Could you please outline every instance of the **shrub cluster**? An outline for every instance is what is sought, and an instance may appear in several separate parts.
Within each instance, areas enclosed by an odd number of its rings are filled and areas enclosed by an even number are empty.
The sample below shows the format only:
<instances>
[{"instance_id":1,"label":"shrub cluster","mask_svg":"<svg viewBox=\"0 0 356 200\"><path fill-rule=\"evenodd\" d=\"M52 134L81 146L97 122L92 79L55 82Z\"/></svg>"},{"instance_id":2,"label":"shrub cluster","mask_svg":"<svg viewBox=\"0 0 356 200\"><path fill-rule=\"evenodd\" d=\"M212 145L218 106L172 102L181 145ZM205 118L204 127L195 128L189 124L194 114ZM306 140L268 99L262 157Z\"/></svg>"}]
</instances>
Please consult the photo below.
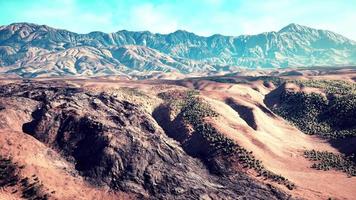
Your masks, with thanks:
<instances>
[{"instance_id":1,"label":"shrub cluster","mask_svg":"<svg viewBox=\"0 0 356 200\"><path fill-rule=\"evenodd\" d=\"M50 195L45 192L43 186L40 182L36 175L33 175L31 180L27 177L21 179L19 175L19 172L22 167L13 162L11 158L5 158L1 156L0 157L0 188L4 187L8 187L19 186L21 190L22 198L24 198L30 200L48 200L50 196ZM13 193L17 193L16 189Z\"/></svg>"},{"instance_id":2,"label":"shrub cluster","mask_svg":"<svg viewBox=\"0 0 356 200\"><path fill-rule=\"evenodd\" d=\"M307 87L318 88L322 89L328 94L336 94L340 95L355 94L356 92L356 84L354 83L349 82L340 80L294 80L292 81L287 81L293 83L294 83L302 87Z\"/></svg>"},{"instance_id":3,"label":"shrub cluster","mask_svg":"<svg viewBox=\"0 0 356 200\"><path fill-rule=\"evenodd\" d=\"M244 83L243 81L237 80L233 78L225 77L209 77L205 79L208 80L220 83L231 83L235 84L240 83Z\"/></svg>"},{"instance_id":4,"label":"shrub cluster","mask_svg":"<svg viewBox=\"0 0 356 200\"><path fill-rule=\"evenodd\" d=\"M38 178L35 175L33 176L31 181L28 177L21 179L20 183L22 187L22 197L29 200L48 200L50 196L50 195L44 192L43 184L41 183L40 182Z\"/></svg>"},{"instance_id":5,"label":"shrub cluster","mask_svg":"<svg viewBox=\"0 0 356 200\"><path fill-rule=\"evenodd\" d=\"M196 96L198 93L194 91L190 91L183 94L179 94L180 97L184 97L184 101L179 100L180 104L180 112L184 120L189 124L193 126L195 133L201 136L208 143L210 148L208 153L211 155L223 155L228 157L235 156L240 164L245 168L252 169L256 171L258 175L270 180L274 181L285 186L290 189L294 189L295 185L287 179L266 169L263 165L261 161L255 158L252 151L248 151L242 147L238 145L232 140L220 133L210 124L205 122L203 118L210 117L216 117L219 115L211 107L208 103L204 102L203 100ZM161 98L167 96L172 97L171 95L161 94ZM170 103L174 104L171 98L165 98L171 100Z\"/></svg>"},{"instance_id":6,"label":"shrub cluster","mask_svg":"<svg viewBox=\"0 0 356 200\"><path fill-rule=\"evenodd\" d=\"M197 134L201 134L206 141L208 141L209 145L211 148L212 154L217 154L222 153L226 156L236 156L240 164L245 168L252 169L258 173L258 176L261 176L269 180L285 185L288 189L292 190L296 187L294 183L290 182L289 180L282 176L268 170L264 167L261 161L255 158L252 151L249 151L242 147L238 145L232 140L226 137L220 133L213 127L209 124L203 123L194 128Z\"/></svg>"},{"instance_id":7,"label":"shrub cluster","mask_svg":"<svg viewBox=\"0 0 356 200\"><path fill-rule=\"evenodd\" d=\"M276 86L278 86L284 83L285 81L285 80L279 77L275 76L261 76L251 77L253 76L247 78L249 79L247 80L251 81L255 81L262 80L264 85L266 85L270 82L274 84Z\"/></svg>"},{"instance_id":8,"label":"shrub cluster","mask_svg":"<svg viewBox=\"0 0 356 200\"><path fill-rule=\"evenodd\" d=\"M230 73L230 75L218 76L204 77L203 79L220 83L225 83L240 84L244 84L248 83L252 81L256 81L261 80L263 81L264 85L266 85L270 82L274 84L276 86L278 86L285 82L285 80L279 77L275 76L251 76L237 77L233 77L237 75L235 74L231 75ZM196 79L196 78L192 78L192 79ZM202 78L198 78L199 79L201 79Z\"/></svg>"},{"instance_id":9,"label":"shrub cluster","mask_svg":"<svg viewBox=\"0 0 356 200\"><path fill-rule=\"evenodd\" d=\"M346 156L339 154L335 154L331 152L323 151L309 150L311 151L306 151L304 152L304 156L310 160L315 162L311 167L318 170L322 170L326 171L332 169L341 171L345 173L350 177L352 176L356 176L356 166L354 162L352 161L353 157L354 156Z\"/></svg>"},{"instance_id":10,"label":"shrub cluster","mask_svg":"<svg viewBox=\"0 0 356 200\"><path fill-rule=\"evenodd\" d=\"M295 81L306 86L321 87L327 92L327 96L316 93L294 92L287 91L282 93L280 99L280 103L278 107L270 108L275 112L295 125L302 131L308 134L315 134L330 138L342 138L352 136L356 136L356 94L353 89L353 84L340 81L335 81L336 83L332 81Z\"/></svg>"},{"instance_id":11,"label":"shrub cluster","mask_svg":"<svg viewBox=\"0 0 356 200\"><path fill-rule=\"evenodd\" d=\"M19 178L17 174L17 167L12 161L10 158L5 158L1 156L0 157L0 188L3 187L12 186L16 185L19 180Z\"/></svg>"}]
</instances>

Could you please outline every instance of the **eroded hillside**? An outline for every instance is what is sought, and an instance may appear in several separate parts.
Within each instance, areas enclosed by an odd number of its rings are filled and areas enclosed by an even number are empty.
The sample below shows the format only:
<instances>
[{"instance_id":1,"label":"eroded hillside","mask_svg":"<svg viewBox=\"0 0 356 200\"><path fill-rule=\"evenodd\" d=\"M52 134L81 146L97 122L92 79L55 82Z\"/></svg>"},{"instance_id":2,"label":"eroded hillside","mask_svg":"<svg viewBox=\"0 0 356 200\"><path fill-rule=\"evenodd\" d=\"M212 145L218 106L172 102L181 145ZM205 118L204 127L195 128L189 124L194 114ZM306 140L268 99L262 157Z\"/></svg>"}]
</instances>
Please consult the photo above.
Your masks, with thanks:
<instances>
[{"instance_id":1,"label":"eroded hillside","mask_svg":"<svg viewBox=\"0 0 356 200\"><path fill-rule=\"evenodd\" d=\"M33 198L24 196L26 189L21 181L27 179L39 186L38 193L30 193L46 199L249 199L352 199L356 194L356 179L354 175L355 164L351 154L355 152L354 141L354 113L351 92L347 89L340 95L329 95L335 88L352 86L351 82L334 82L333 89L321 88L312 81L302 81L295 77L286 76L280 77L263 76L257 77L232 75L227 77L201 78L174 81L154 80L138 81L102 79L24 80L3 81L0 90L0 120L1 167L18 175L11 181L1 183L0 198L10 199ZM318 106L329 106L328 112L332 112L338 119L331 117L315 122L301 116L314 114L310 119L326 114L313 107L315 96L327 99L329 104L314 104ZM319 128L319 123L328 123L330 130L309 132L302 128ZM302 103L291 103L285 94L295 94ZM297 122L304 119L313 123L308 127L303 120L300 127ZM328 98L340 98L342 103L334 103ZM305 106L302 113L296 113L300 106ZM342 137L328 137L335 134Z\"/></svg>"},{"instance_id":2,"label":"eroded hillside","mask_svg":"<svg viewBox=\"0 0 356 200\"><path fill-rule=\"evenodd\" d=\"M4 118L13 108L10 103L18 98L24 101L16 107L16 112L26 114L28 119L18 123L22 126L23 135L43 144L55 152L60 159L64 159L67 165L74 165L73 171L63 170L73 174L73 178L78 176L83 177L94 187L106 187L113 191L119 191L130 194L134 198L158 199L162 198L175 199L195 199L200 198L227 199L235 199L239 197L279 199L287 199L288 195L271 186L267 186L241 173L235 173L231 176L218 176L209 172L207 168L200 160L188 155L180 145L166 135L147 111L128 101L120 98L114 92L124 92L120 90L107 92L102 91L98 92L71 86L61 82L53 83L33 83L10 84L3 86L1 90L2 102L2 113ZM4 123L4 127L8 126L3 132L2 136L6 138L13 130L8 124ZM62 199L64 194L55 193L51 196ZM43 182L46 186L46 179L50 177L44 177ZM33 106L32 110L27 107L31 104ZM35 162L34 166L40 164Z\"/></svg>"}]
</instances>

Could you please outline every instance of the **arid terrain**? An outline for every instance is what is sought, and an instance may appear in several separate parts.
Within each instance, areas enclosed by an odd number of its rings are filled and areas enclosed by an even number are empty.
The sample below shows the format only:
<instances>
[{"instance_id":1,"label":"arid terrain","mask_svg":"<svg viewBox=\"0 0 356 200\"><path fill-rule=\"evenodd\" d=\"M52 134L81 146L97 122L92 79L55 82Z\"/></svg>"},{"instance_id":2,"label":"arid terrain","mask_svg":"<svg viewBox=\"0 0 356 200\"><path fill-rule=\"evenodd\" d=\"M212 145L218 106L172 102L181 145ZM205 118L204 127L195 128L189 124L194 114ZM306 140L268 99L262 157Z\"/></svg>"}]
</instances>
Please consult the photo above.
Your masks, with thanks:
<instances>
[{"instance_id":1,"label":"arid terrain","mask_svg":"<svg viewBox=\"0 0 356 200\"><path fill-rule=\"evenodd\" d=\"M78 0L2 1L0 8L0 200L356 200L356 29L354 25L356 4L349 1L279 1L273 0L253 1L201 0L197 1L129 0L83 1Z\"/></svg>"},{"instance_id":2,"label":"arid terrain","mask_svg":"<svg viewBox=\"0 0 356 200\"><path fill-rule=\"evenodd\" d=\"M325 69L321 68L292 70L247 71L221 76L174 79L170 80L157 79L135 80L119 77L102 77L86 78L76 77L20 79L2 78L0 82L0 199L185 199L356 199L356 159L350 155L356 153L356 69L351 67L339 69Z\"/></svg>"}]
</instances>

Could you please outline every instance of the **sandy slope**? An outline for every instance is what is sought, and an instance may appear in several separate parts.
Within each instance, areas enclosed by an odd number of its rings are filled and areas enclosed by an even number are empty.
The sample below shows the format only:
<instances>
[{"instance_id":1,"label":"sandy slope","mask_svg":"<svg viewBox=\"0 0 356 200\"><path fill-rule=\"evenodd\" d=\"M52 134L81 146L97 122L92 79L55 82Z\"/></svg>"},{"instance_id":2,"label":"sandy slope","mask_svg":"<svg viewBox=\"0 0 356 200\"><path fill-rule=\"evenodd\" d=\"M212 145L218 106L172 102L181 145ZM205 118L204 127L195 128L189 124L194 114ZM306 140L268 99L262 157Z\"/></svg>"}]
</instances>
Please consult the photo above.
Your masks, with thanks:
<instances>
[{"instance_id":1,"label":"sandy slope","mask_svg":"<svg viewBox=\"0 0 356 200\"><path fill-rule=\"evenodd\" d=\"M222 115L218 120L212 121L219 130L234 140L247 149L252 151L257 158L263 161L264 165L270 170L287 178L296 184L299 187L291 192L296 196L311 199L326 199L330 197L340 199L353 199L356 195L356 178L348 178L345 174L335 171L318 171L310 168L312 163L303 157L303 151L312 149L336 152L338 151L325 141L316 137L303 134L298 130L279 117L267 113L260 108L263 107L267 109L263 102L265 95L273 89L266 88L261 81L257 81L250 84L229 84L204 81L194 82L188 81L184 82L183 86L188 88L200 90L202 96ZM132 83L122 82L119 81L114 84L106 82L85 83L86 87L94 87L102 89L123 87L129 85L131 87L138 88L148 93L155 94L160 91L168 88L173 89L178 89L183 87L170 85L165 85L152 81L145 81ZM252 128L225 102L227 98L231 98L237 103L251 108L257 125L257 131ZM333 79L340 79L340 75L335 75Z\"/></svg>"},{"instance_id":2,"label":"sandy slope","mask_svg":"<svg viewBox=\"0 0 356 200\"><path fill-rule=\"evenodd\" d=\"M20 165L25 165L25 167L22 171L23 176L30 177L34 174L42 181L49 192L54 191L56 192L50 196L59 199L67 200L76 199L80 200L93 199L118 199L123 198L122 194L109 193L107 188L103 188L101 189L92 187L87 183L78 175L73 175L73 166L61 158L58 154L46 147L41 143L32 137L20 132L8 130L1 130L0 135L0 144L3 144L0 151L1 155L10 155L13 157L13 161L18 163ZM9 193L1 194L0 192L0 198L7 199L5 195L9 195Z\"/></svg>"},{"instance_id":3,"label":"sandy slope","mask_svg":"<svg viewBox=\"0 0 356 200\"><path fill-rule=\"evenodd\" d=\"M303 151L312 149L338 152L325 141L313 136L305 135L279 117L273 117L262 111L258 105L264 105L263 101L264 95L247 85L238 85L220 84L203 82L200 84L196 85L209 102L220 113L222 117L214 121L215 125L221 131L247 149L252 151L257 158L263 161L264 165L273 172L280 174L297 184L298 188L292 191L293 194L308 199L326 199L330 197L341 199L352 199L356 197L356 178L348 178L345 174L334 171L318 171L310 168L311 163L303 157ZM249 127L245 121L239 117L239 114L223 102L230 96L236 103L252 108L257 126L257 131ZM263 87L262 84L257 87ZM262 89L267 91L267 88Z\"/></svg>"},{"instance_id":4,"label":"sandy slope","mask_svg":"<svg viewBox=\"0 0 356 200\"><path fill-rule=\"evenodd\" d=\"M341 199L353 199L356 195L356 191L353 186L356 186L356 178L348 178L345 174L334 171L318 171L310 168L312 163L303 157L303 151L312 149L336 152L338 151L325 141L314 136L305 135L285 121L281 118L267 113L260 108L263 107L267 109L263 102L264 96L273 89L266 88L261 81L257 81L251 84L241 84L237 85L205 81L193 82L187 81L182 85L189 88L200 90L202 95L221 115L219 119L212 122L222 132L234 140L247 149L252 151L257 158L263 161L264 165L270 170L287 178L296 184L298 188L292 191L294 195L308 199L326 199L330 197ZM251 108L257 125L257 131L252 128L240 117L238 113L225 103L227 98L231 98L237 103ZM151 86L157 83L144 81L131 84L130 82L130 87L135 87L148 93L156 93L165 88L176 89L182 87L160 85L160 88ZM114 85L110 83L100 83L96 82L95 84L86 84L87 87L108 88L116 88L129 85L124 82L119 82ZM318 91L307 91L310 92L320 92ZM336 79L341 77L333 77Z\"/></svg>"},{"instance_id":5,"label":"sandy slope","mask_svg":"<svg viewBox=\"0 0 356 200\"><path fill-rule=\"evenodd\" d=\"M119 193L108 192L108 188L99 188L91 186L80 176L75 172L73 164L70 163L63 159L60 155L43 144L31 136L22 132L22 124L31 120L30 110L36 106L36 102L35 101L25 104L25 102L18 101L14 102L11 97L10 98L0 99L0 103L5 100L5 104L9 109L0 111L0 155L7 157L12 157L14 162L18 163L18 166L25 166L20 172L22 177L30 177L35 174L44 185L47 192L55 191L55 193L51 195L53 199L68 200L76 199L80 200L97 199L129 199L129 196ZM12 190L6 190L0 189L0 200L17 199L20 197L20 191L12 195ZM24 112L21 112L15 108L20 107L21 105L29 109Z\"/></svg>"}]
</instances>

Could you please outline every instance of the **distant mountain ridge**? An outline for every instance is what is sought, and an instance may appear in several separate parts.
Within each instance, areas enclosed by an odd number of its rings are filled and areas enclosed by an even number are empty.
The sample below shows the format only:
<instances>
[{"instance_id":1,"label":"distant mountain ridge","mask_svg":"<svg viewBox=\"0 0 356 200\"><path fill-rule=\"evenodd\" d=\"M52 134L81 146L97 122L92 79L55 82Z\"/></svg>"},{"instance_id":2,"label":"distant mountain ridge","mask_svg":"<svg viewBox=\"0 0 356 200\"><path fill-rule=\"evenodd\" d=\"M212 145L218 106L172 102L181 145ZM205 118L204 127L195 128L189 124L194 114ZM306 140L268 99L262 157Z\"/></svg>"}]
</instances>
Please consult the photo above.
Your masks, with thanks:
<instances>
[{"instance_id":1,"label":"distant mountain ridge","mask_svg":"<svg viewBox=\"0 0 356 200\"><path fill-rule=\"evenodd\" d=\"M17 23L0 27L0 73L15 74L25 77L75 75L94 75L130 74L155 71L169 72L173 71L185 74L207 72L232 71L238 67L257 68L281 68L290 67L315 66L356 65L356 42L330 31L315 29L295 24L291 24L276 32L267 32L256 35L226 36L216 34L208 37L199 36L189 32L180 30L169 34L156 34L146 31L142 32L120 31L113 33L93 32L86 34L80 34L47 26L28 23Z\"/></svg>"}]
</instances>

